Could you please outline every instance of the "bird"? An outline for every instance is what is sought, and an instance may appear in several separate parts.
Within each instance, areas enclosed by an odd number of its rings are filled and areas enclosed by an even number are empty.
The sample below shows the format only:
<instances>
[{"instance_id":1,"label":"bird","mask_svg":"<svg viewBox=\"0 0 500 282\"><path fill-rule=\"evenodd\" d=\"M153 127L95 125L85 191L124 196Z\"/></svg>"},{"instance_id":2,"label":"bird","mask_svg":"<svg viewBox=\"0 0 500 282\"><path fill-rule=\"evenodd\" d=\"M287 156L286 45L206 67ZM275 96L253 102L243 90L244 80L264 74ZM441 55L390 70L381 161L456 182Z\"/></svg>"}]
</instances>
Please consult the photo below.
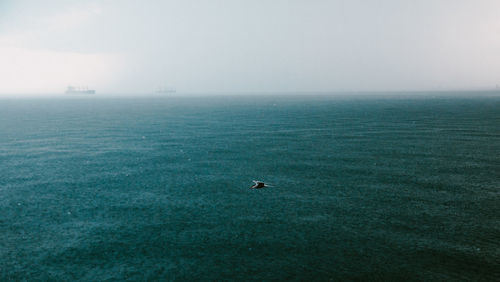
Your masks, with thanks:
<instances>
[{"instance_id":1,"label":"bird","mask_svg":"<svg viewBox=\"0 0 500 282\"><path fill-rule=\"evenodd\" d=\"M253 180L253 181L255 184L249 188L252 189L259 189L268 187L272 187L268 185L267 185L263 182L261 181Z\"/></svg>"}]
</instances>

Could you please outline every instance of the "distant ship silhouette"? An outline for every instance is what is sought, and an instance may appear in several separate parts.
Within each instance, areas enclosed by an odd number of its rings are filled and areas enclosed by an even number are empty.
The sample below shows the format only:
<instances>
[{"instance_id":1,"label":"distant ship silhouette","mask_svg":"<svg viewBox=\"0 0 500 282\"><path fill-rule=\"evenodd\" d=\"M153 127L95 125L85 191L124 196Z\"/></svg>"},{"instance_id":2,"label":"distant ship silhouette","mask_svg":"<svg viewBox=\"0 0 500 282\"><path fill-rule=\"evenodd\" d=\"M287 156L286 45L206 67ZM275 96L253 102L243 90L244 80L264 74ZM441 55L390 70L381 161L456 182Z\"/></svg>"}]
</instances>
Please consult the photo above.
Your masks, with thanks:
<instances>
[{"instance_id":1,"label":"distant ship silhouette","mask_svg":"<svg viewBox=\"0 0 500 282\"><path fill-rule=\"evenodd\" d=\"M91 94L95 94L96 91L91 89L89 90L87 86L83 87L81 86L77 87L73 86L68 86L66 92L65 90L65 94L82 94L86 95Z\"/></svg>"},{"instance_id":2,"label":"distant ship silhouette","mask_svg":"<svg viewBox=\"0 0 500 282\"><path fill-rule=\"evenodd\" d=\"M155 92L158 93L176 93L176 89L172 87L159 87L157 91Z\"/></svg>"}]
</instances>

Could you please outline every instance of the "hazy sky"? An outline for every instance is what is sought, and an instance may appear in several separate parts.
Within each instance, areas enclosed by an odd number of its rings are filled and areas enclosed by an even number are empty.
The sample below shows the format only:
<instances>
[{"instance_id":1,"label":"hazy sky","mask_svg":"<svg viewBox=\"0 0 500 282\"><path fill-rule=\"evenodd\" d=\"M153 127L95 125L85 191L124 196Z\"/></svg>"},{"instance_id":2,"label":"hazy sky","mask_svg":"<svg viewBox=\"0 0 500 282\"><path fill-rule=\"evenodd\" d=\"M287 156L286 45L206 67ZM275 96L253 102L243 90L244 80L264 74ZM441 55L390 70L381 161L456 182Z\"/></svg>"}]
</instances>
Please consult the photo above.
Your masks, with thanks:
<instances>
[{"instance_id":1,"label":"hazy sky","mask_svg":"<svg viewBox=\"0 0 500 282\"><path fill-rule=\"evenodd\" d=\"M54 1L0 0L0 94L25 93L62 93L68 84L87 85L101 93L142 93L153 92L160 86L175 86L178 90L188 92L248 92L406 90L491 88L500 83L500 0L363 0L328 1L316 0L212 0L134 1L114 0L92 1Z\"/></svg>"}]
</instances>

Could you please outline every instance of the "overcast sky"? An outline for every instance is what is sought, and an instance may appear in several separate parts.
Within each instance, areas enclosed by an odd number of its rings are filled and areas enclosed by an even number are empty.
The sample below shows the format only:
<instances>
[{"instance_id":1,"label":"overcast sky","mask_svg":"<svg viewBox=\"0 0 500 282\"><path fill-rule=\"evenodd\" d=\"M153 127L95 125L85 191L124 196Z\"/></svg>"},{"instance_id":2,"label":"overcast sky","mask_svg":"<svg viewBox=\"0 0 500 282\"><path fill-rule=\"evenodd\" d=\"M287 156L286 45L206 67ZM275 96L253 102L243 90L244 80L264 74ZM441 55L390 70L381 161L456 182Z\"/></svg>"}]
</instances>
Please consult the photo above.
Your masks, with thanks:
<instances>
[{"instance_id":1,"label":"overcast sky","mask_svg":"<svg viewBox=\"0 0 500 282\"><path fill-rule=\"evenodd\" d=\"M250 92L408 90L493 88L500 83L500 0L382 0L346 1L298 0L213 0L133 1L115 0L89 1L47 0L43 1L11 0L0 0L0 95L20 93L62 93L68 84L87 85L101 93L152 93L160 86L174 86L182 92Z\"/></svg>"}]
</instances>

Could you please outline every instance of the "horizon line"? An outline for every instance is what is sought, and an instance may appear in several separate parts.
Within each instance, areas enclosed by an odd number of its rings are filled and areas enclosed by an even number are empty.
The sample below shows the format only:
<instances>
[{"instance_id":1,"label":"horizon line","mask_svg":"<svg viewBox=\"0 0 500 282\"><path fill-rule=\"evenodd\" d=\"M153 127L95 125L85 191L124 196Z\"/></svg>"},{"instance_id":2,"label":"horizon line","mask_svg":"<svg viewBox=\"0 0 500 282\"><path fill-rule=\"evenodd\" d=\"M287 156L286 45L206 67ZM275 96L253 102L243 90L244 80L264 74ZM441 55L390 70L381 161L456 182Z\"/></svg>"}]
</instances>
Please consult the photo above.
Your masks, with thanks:
<instances>
[{"instance_id":1,"label":"horizon line","mask_svg":"<svg viewBox=\"0 0 500 282\"><path fill-rule=\"evenodd\" d=\"M179 91L175 93L168 93L166 94L150 92L128 92L124 93L114 92L97 92L93 94L70 95L63 92L59 93L47 92L29 92L7 93L0 93L0 98L51 98L60 97L95 97L99 98L112 97L123 97L138 98L142 97L161 98L177 98L186 97L215 96L271 96L275 95L292 96L315 95L322 96L365 96L369 95L382 96L391 96L400 95L407 96L413 94L447 94L482 93L496 93L500 94L500 88L494 89L454 89L424 90L348 90L326 91L220 91L198 92L194 91L188 92ZM454 95L458 97L463 95ZM455 96L453 95L445 95L448 96Z\"/></svg>"}]
</instances>

